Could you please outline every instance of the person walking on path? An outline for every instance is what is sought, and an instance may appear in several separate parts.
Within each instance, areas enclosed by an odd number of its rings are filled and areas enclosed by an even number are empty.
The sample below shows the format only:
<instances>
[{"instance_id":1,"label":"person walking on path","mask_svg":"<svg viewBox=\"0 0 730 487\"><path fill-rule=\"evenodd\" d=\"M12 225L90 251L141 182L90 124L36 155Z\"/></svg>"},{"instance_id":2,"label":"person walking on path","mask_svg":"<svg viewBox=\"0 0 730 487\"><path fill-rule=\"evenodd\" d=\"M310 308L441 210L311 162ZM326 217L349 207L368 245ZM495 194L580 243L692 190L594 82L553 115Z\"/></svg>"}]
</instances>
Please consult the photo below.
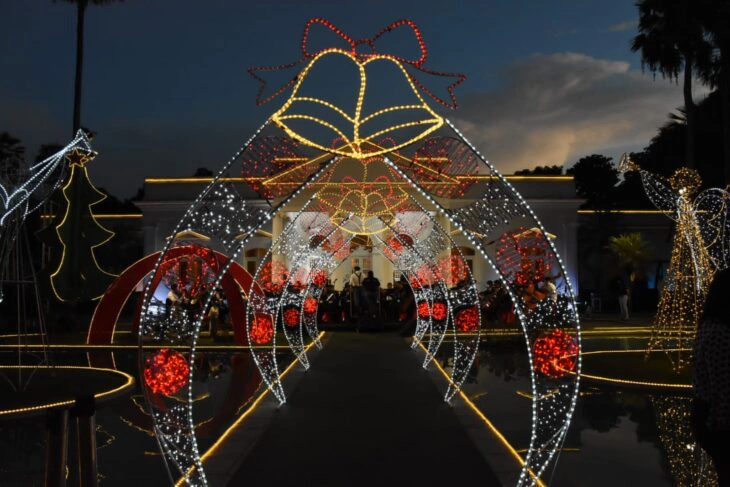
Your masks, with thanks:
<instances>
[{"instance_id":1,"label":"person walking on path","mask_svg":"<svg viewBox=\"0 0 730 487\"><path fill-rule=\"evenodd\" d=\"M712 459L718 476L719 486L730 486L730 449L726 446L730 435L730 309L727 300L730 295L730 269L725 269L716 274L709 290L694 347L693 372L693 387L694 397L692 411L692 421L697 441Z\"/></svg>"},{"instance_id":2,"label":"person walking on path","mask_svg":"<svg viewBox=\"0 0 730 487\"><path fill-rule=\"evenodd\" d=\"M628 290L622 278L617 278L614 282L614 290L618 297L621 319L625 321L629 321L628 298Z\"/></svg>"}]
</instances>

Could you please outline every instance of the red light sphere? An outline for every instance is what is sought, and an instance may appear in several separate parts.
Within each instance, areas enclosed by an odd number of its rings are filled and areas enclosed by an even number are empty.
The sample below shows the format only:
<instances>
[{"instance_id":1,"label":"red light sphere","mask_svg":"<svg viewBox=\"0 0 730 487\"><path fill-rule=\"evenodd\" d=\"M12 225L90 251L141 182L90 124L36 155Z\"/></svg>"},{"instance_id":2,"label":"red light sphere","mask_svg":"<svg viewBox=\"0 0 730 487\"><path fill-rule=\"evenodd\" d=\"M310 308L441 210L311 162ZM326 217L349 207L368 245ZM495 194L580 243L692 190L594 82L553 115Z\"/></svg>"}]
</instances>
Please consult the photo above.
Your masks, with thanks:
<instances>
[{"instance_id":1,"label":"red light sphere","mask_svg":"<svg viewBox=\"0 0 730 487\"><path fill-rule=\"evenodd\" d=\"M300 312L298 308L294 307L290 307L283 311L283 320L286 325L291 328L295 327L299 324L300 320Z\"/></svg>"},{"instance_id":2,"label":"red light sphere","mask_svg":"<svg viewBox=\"0 0 730 487\"><path fill-rule=\"evenodd\" d=\"M303 303L303 309L305 314L310 315L316 313L318 304L316 299L310 296L310 297L305 298L305 299Z\"/></svg>"},{"instance_id":3,"label":"red light sphere","mask_svg":"<svg viewBox=\"0 0 730 487\"><path fill-rule=\"evenodd\" d=\"M256 344L262 345L268 343L272 340L274 333L273 323L271 318L272 317L266 314L260 313L255 316L251 326L250 335L251 340Z\"/></svg>"},{"instance_id":4,"label":"red light sphere","mask_svg":"<svg viewBox=\"0 0 730 487\"><path fill-rule=\"evenodd\" d=\"M455 320L457 329L462 332L471 332L477 330L479 326L479 311L476 306L472 306L459 310L456 314Z\"/></svg>"},{"instance_id":5,"label":"red light sphere","mask_svg":"<svg viewBox=\"0 0 730 487\"><path fill-rule=\"evenodd\" d=\"M535 371L539 372L548 377L553 378L560 378L575 368L579 350L576 339L572 335L557 329L548 332L537 338L533 344L533 363Z\"/></svg>"},{"instance_id":6,"label":"red light sphere","mask_svg":"<svg viewBox=\"0 0 730 487\"><path fill-rule=\"evenodd\" d=\"M326 283L327 279L327 272L323 270L318 270L314 272L314 273L312 281L315 286L319 288L323 287Z\"/></svg>"},{"instance_id":7,"label":"red light sphere","mask_svg":"<svg viewBox=\"0 0 730 487\"><path fill-rule=\"evenodd\" d=\"M430 311L428 302L426 301L420 301L417 306L417 310L418 318L423 320L428 319L430 315Z\"/></svg>"},{"instance_id":8,"label":"red light sphere","mask_svg":"<svg viewBox=\"0 0 730 487\"><path fill-rule=\"evenodd\" d=\"M432 306L432 318L437 321L441 321L446 319L447 315L447 307L445 303L441 302L434 302Z\"/></svg>"},{"instance_id":9,"label":"red light sphere","mask_svg":"<svg viewBox=\"0 0 730 487\"><path fill-rule=\"evenodd\" d=\"M182 354L174 350L164 348L159 350L156 354L149 356L146 360L143 374L145 383L152 392L156 394L160 393L169 396L174 394L180 390L188 381L190 369L187 361Z\"/></svg>"}]
</instances>

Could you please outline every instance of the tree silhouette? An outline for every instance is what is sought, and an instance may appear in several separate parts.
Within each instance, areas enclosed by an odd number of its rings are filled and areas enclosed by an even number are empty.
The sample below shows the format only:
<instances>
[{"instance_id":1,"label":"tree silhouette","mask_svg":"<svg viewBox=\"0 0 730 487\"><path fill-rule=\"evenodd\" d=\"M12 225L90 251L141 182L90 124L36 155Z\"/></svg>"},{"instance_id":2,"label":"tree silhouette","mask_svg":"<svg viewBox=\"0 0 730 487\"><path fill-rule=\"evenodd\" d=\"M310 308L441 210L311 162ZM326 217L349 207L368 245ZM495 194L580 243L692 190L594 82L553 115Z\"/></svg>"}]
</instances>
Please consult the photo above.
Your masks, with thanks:
<instances>
[{"instance_id":1,"label":"tree silhouette","mask_svg":"<svg viewBox=\"0 0 730 487\"><path fill-rule=\"evenodd\" d=\"M577 194L586 199L585 207L593 209L608 210L614 205L615 188L618 181L618 171L612 163L612 158L601 155L594 154L582 158L572 167L567 172L567 174L572 174L574 178Z\"/></svg>"},{"instance_id":2,"label":"tree silhouette","mask_svg":"<svg viewBox=\"0 0 730 487\"><path fill-rule=\"evenodd\" d=\"M77 10L76 35L76 61L74 91L74 101L73 128L72 135L75 135L81 127L81 104L82 84L84 45L84 26L86 9L88 5L102 5L124 0L62 0L67 3L76 4Z\"/></svg>"},{"instance_id":3,"label":"tree silhouette","mask_svg":"<svg viewBox=\"0 0 730 487\"><path fill-rule=\"evenodd\" d=\"M692 96L692 78L698 68L709 65L712 54L712 47L705 35L703 16L709 3L705 0L640 0L637 4L639 11L639 33L633 40L631 48L634 52L640 51L642 59L642 68L648 68L655 76L657 72L663 77L678 82L680 73L683 69L683 90L687 128L686 163L690 168L695 166L695 106Z\"/></svg>"}]
</instances>

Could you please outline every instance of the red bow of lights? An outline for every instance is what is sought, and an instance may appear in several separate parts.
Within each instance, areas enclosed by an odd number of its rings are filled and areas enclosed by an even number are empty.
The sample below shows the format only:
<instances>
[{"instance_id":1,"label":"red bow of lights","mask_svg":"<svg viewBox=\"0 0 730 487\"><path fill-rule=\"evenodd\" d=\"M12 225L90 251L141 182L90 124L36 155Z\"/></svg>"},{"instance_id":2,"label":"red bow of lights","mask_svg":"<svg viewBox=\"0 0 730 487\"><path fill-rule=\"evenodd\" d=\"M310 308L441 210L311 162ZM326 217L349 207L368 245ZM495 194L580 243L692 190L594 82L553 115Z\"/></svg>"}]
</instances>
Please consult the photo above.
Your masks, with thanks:
<instances>
[{"instance_id":1,"label":"red bow of lights","mask_svg":"<svg viewBox=\"0 0 730 487\"><path fill-rule=\"evenodd\" d=\"M535 370L550 378L560 378L575 368L579 351L578 345L576 339L571 335L559 329L555 329L548 332L537 338L533 344L533 361Z\"/></svg>"},{"instance_id":2,"label":"red bow of lights","mask_svg":"<svg viewBox=\"0 0 730 487\"><path fill-rule=\"evenodd\" d=\"M180 390L187 382L190 369L187 361L182 354L174 350L163 348L153 355L148 357L145 362L145 367L143 373L145 383L150 390L156 394L160 393L169 396L174 394Z\"/></svg>"},{"instance_id":3,"label":"red bow of lights","mask_svg":"<svg viewBox=\"0 0 730 487\"><path fill-rule=\"evenodd\" d=\"M298 73L272 93L265 95L267 81L262 77L263 73L287 70L298 66L323 52L335 49L344 50L362 62L373 56L387 57L403 65L427 75L454 79L447 87L450 101L444 100L430 90L413 75L409 71L408 75L412 82L431 98L445 107L455 109L457 105L454 89L467 78L463 73L456 73L435 71L424 67L427 56L427 50L421 31L413 21L406 19L396 21L386 26L370 38L354 39L328 20L321 18L313 18L306 23L301 43L302 58L291 63L272 66L255 66L248 69L249 74L257 80L260 85L256 99L257 105L262 105L276 98L294 85L298 77ZM417 58L412 58L391 54L391 49L384 49L380 46L389 39L393 39L388 34L396 29L405 30L411 34L420 54ZM333 46L343 46L318 49L311 47L310 32L314 26L323 26L326 34L334 34Z\"/></svg>"},{"instance_id":4,"label":"red bow of lights","mask_svg":"<svg viewBox=\"0 0 730 487\"><path fill-rule=\"evenodd\" d=\"M429 303L426 301L420 301L417 305L417 310L418 318L422 319L423 320L428 319L430 315Z\"/></svg>"}]
</instances>

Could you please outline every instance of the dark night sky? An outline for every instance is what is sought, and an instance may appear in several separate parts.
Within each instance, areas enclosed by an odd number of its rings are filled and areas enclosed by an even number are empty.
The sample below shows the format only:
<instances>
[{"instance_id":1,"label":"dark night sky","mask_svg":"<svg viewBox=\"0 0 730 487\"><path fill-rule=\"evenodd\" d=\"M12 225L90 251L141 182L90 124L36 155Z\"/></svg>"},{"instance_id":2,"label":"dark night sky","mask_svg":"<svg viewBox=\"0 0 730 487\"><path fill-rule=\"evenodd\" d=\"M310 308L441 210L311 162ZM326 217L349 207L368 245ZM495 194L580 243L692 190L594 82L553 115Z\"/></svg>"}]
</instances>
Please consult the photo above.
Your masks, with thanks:
<instances>
[{"instance_id":1,"label":"dark night sky","mask_svg":"<svg viewBox=\"0 0 730 487\"><path fill-rule=\"evenodd\" d=\"M429 51L428 67L464 72L469 78L458 90L462 107L457 112L444 114L455 121L503 173L547 163L572 163L582 155L599 152L616 157L624 150L644 147L671 109L681 104L681 91L676 85L641 73L639 56L629 51L637 15L633 0L432 2L380 1L285 2L127 0L123 3L89 8L87 15L83 111L82 124L99 133L94 145L101 155L91 166L94 182L120 197L130 197L146 176L190 176L198 166L217 169L284 100L257 108L254 102L257 85L244 71L248 66L284 63L297 59L302 26L309 17L327 17L356 38L369 36L394 19L411 18L422 28ZM71 131L75 41L75 6L49 0L4 0L0 5L0 128L22 139L32 157L39 143L67 141Z\"/></svg>"}]
</instances>

